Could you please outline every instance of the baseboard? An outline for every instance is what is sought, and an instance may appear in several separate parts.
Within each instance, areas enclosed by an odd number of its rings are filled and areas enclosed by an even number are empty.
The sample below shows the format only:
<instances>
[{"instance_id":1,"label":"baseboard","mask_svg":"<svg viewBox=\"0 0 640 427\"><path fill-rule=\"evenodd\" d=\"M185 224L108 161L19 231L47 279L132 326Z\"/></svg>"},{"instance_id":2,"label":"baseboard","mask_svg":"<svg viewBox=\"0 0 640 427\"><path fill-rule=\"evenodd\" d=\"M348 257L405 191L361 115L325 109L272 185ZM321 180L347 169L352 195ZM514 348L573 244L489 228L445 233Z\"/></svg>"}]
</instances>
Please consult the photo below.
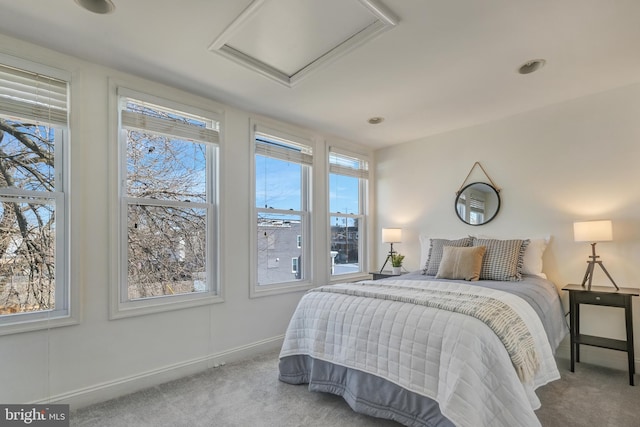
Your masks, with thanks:
<instances>
[{"instance_id":1,"label":"baseboard","mask_svg":"<svg viewBox=\"0 0 640 427\"><path fill-rule=\"evenodd\" d=\"M627 353L622 351L613 350L584 345L580 345L580 359L581 363L586 363L616 369L627 371L628 369L628 362ZM570 360L570 340L567 338L561 342L556 351L556 356L563 359ZM636 357L634 361L637 373L640 365L640 360Z\"/></svg>"},{"instance_id":2,"label":"baseboard","mask_svg":"<svg viewBox=\"0 0 640 427\"><path fill-rule=\"evenodd\" d=\"M59 403L69 404L72 410L77 409L105 401L197 373L229 363L247 359L265 352L279 349L282 345L285 335L281 335L199 358L194 359L152 370L56 395L31 403L36 404ZM581 346L581 362L623 370L627 370L627 360L626 353L612 350L603 349L587 346ZM570 344L568 338L558 345L556 357L569 360L570 356ZM635 362L638 371L639 361L636 357Z\"/></svg>"},{"instance_id":3,"label":"baseboard","mask_svg":"<svg viewBox=\"0 0 640 427\"><path fill-rule=\"evenodd\" d=\"M56 395L31 403L36 404L59 403L69 404L72 411L77 409L105 401L197 373L211 368L215 368L228 363L247 359L265 352L280 349L284 340L284 335L281 335L199 358L190 360L129 376Z\"/></svg>"}]
</instances>

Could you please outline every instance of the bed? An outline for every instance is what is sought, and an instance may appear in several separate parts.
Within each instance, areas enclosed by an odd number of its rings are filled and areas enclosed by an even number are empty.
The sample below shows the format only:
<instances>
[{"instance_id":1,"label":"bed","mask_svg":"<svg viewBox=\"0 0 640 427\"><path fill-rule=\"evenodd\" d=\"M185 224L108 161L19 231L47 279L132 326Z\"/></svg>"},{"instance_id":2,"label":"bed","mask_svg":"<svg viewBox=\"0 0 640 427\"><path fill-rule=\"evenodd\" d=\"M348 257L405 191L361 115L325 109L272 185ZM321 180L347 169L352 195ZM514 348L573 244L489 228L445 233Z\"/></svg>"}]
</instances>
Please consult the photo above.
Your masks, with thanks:
<instances>
[{"instance_id":1,"label":"bed","mask_svg":"<svg viewBox=\"0 0 640 427\"><path fill-rule=\"evenodd\" d=\"M507 240L465 238L456 240L431 239L428 258L422 270L383 280L371 280L318 287L306 293L298 304L285 335L279 363L279 380L291 384L308 384L311 391L327 392L342 396L353 410L373 416L393 420L408 426L540 426L534 411L541 406L534 390L560 377L554 358L555 349L569 332L556 286L544 277L538 267L531 271L524 262L529 239L510 239L512 250L504 250ZM454 274L443 272L451 263L453 253ZM465 240L458 248L455 244L460 240Z\"/></svg>"}]
</instances>

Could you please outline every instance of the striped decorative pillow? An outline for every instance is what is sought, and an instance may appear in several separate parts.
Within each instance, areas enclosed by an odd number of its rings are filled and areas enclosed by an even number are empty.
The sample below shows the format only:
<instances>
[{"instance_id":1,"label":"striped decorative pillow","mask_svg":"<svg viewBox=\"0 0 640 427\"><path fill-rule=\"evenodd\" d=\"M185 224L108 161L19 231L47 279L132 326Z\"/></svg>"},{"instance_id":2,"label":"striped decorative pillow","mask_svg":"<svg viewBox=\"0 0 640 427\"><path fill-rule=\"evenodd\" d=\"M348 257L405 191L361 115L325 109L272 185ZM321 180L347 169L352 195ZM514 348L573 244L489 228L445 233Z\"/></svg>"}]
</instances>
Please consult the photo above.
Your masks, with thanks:
<instances>
[{"instance_id":1,"label":"striped decorative pillow","mask_svg":"<svg viewBox=\"0 0 640 427\"><path fill-rule=\"evenodd\" d=\"M480 276L480 280L514 281L518 281L522 279L522 271L524 254L529 241L517 239L511 240L483 239L473 239L472 246L486 246L486 251L483 260Z\"/></svg>"},{"instance_id":2,"label":"striped decorative pillow","mask_svg":"<svg viewBox=\"0 0 640 427\"><path fill-rule=\"evenodd\" d=\"M422 271L422 275L430 275L434 276L437 274L443 255L443 246L464 247L472 246L472 237L466 237L458 240L436 239L431 239L428 259Z\"/></svg>"}]
</instances>

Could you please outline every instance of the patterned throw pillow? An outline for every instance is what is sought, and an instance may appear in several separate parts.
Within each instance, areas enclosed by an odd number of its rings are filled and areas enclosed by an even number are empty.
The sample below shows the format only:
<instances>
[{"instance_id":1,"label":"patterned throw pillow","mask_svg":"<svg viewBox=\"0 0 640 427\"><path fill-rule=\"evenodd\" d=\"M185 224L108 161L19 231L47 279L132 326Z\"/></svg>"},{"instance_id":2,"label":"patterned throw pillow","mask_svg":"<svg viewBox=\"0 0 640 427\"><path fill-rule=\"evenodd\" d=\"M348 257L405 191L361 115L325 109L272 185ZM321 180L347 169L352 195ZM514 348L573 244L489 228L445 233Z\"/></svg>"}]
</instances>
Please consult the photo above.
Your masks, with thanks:
<instances>
[{"instance_id":1,"label":"patterned throw pillow","mask_svg":"<svg viewBox=\"0 0 640 427\"><path fill-rule=\"evenodd\" d=\"M525 250L530 240L522 240L518 239L510 240L484 239L473 239L473 246L486 246L486 251L483 261L480 276L480 280L519 281L522 279L522 269Z\"/></svg>"},{"instance_id":2,"label":"patterned throw pillow","mask_svg":"<svg viewBox=\"0 0 640 427\"><path fill-rule=\"evenodd\" d=\"M472 238L468 237L456 240L438 239L431 239L429 255L427 262L422 272L423 275L429 275L434 276L437 274L439 266L443 256L443 246L464 247L472 246Z\"/></svg>"},{"instance_id":3,"label":"patterned throw pillow","mask_svg":"<svg viewBox=\"0 0 640 427\"><path fill-rule=\"evenodd\" d=\"M483 256L486 251L485 246L467 247L461 247L443 246L443 256L436 277L438 279L460 279L470 281L478 281L482 265Z\"/></svg>"}]
</instances>

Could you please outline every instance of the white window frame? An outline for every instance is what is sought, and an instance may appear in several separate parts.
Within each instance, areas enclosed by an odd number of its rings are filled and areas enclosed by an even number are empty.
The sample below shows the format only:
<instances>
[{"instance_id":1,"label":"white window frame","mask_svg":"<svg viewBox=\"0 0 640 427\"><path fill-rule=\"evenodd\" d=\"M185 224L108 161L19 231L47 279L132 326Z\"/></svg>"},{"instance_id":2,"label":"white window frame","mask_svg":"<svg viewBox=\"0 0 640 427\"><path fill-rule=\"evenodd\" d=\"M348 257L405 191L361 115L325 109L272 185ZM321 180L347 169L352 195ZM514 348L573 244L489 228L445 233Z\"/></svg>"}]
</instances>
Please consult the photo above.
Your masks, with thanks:
<instances>
[{"instance_id":1,"label":"white window frame","mask_svg":"<svg viewBox=\"0 0 640 427\"><path fill-rule=\"evenodd\" d=\"M357 272L344 274L333 274L333 266L331 264L330 281L346 281L360 277L368 272L368 246L367 242L368 230L368 212L369 208L368 203L369 179L370 179L369 168L370 163L369 156L357 153L335 146L330 146L328 149L327 161L328 165L327 182L327 196L328 218L329 226L327 234L327 242L329 249L331 246L331 218L335 217L358 220L358 261L359 269ZM358 200L359 212L351 214L347 213L331 212L329 196L331 191L330 184L330 174L343 175L358 178ZM337 165L331 162L331 155L346 157L360 162L360 166L358 169Z\"/></svg>"},{"instance_id":2,"label":"white window frame","mask_svg":"<svg viewBox=\"0 0 640 427\"><path fill-rule=\"evenodd\" d=\"M206 247L207 265L207 291L186 293L131 300L127 298L128 289L127 258L128 247L127 240L127 213L129 204L136 204L136 200L125 195L127 154L126 149L126 133L123 129L121 109L123 100L129 98L189 114L210 119L222 127L221 113L192 105L188 96L183 100L174 100L129 88L117 82L110 82L111 110L115 117L112 123L116 130L113 142L117 148L116 155L117 171L113 171L116 178L112 181L119 211L111 225L118 237L112 244L112 268L115 280L112 280L110 296L110 319L142 315L210 304L224 301L222 289L220 285L219 192L219 174L220 142L212 143L207 152L207 174L211 179L207 185L208 201L204 203L188 202L190 207L207 209ZM156 204L173 206L181 202L165 201ZM157 203L144 200L143 204L148 205ZM201 141L196 135L193 139ZM221 132L218 130L218 139Z\"/></svg>"},{"instance_id":3,"label":"white window frame","mask_svg":"<svg viewBox=\"0 0 640 427\"><path fill-rule=\"evenodd\" d=\"M26 85L30 84L29 80L38 75L58 80L61 86L58 93L45 99L44 108L30 108L40 101L35 99L22 102L22 95L8 94L8 97L0 97L0 114L8 118L34 120L45 125L51 125L55 130L55 171L56 191L48 193L11 189L0 189L5 199L15 197L18 202L25 202L24 196L33 197L31 203L54 203L56 219L55 274L56 288L55 309L13 314L0 316L0 335L4 335L78 324L80 320L79 300L77 286L70 278L70 221L69 217L71 188L70 181L70 161L69 114L71 73L63 70L0 53L0 64L33 73L32 77L26 76ZM55 109L45 105L58 105ZM28 95L26 90L23 95Z\"/></svg>"},{"instance_id":4,"label":"white window frame","mask_svg":"<svg viewBox=\"0 0 640 427\"><path fill-rule=\"evenodd\" d=\"M250 125L251 144L254 149L250 157L252 222L251 240L250 271L250 298L280 294L309 289L313 286L313 238L312 233L314 217L311 211L313 163L315 156L309 154L293 155L290 160L298 163L305 162L302 169L302 202L301 211L256 208L256 178L255 174L256 162L256 139L263 135L272 139L286 141L306 147L315 153L315 144L311 135L282 127L251 120ZM257 220L259 211L271 214L300 215L303 220L301 232L302 254L301 278L296 280L268 284L258 285L257 269L258 265L257 253L258 247L257 236Z\"/></svg>"}]
</instances>

